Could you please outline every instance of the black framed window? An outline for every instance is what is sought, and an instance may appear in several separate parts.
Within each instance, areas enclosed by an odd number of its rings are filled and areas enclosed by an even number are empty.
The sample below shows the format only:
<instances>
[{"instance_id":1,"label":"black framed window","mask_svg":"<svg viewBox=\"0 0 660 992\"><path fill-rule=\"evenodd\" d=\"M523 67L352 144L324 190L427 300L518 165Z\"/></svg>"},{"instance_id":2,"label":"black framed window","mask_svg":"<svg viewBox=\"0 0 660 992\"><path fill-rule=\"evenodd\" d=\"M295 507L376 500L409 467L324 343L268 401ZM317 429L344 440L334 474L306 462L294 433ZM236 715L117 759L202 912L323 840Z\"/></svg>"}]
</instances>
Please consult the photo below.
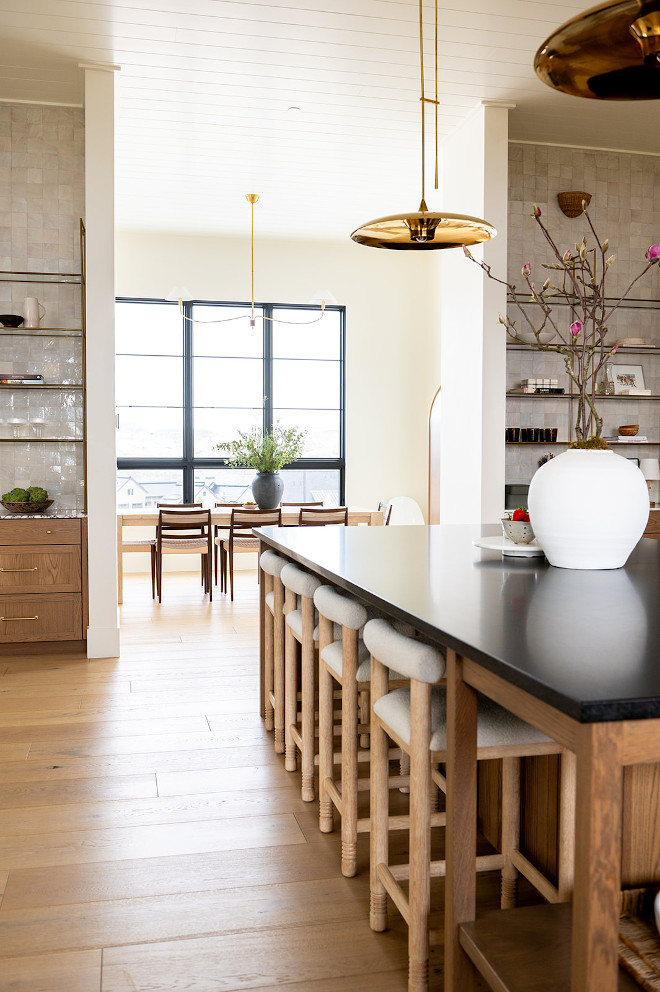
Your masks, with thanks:
<instances>
[{"instance_id":1,"label":"black framed window","mask_svg":"<svg viewBox=\"0 0 660 992\"><path fill-rule=\"evenodd\" d=\"M282 471L285 502L322 499L328 506L344 503L345 373L345 307L327 306L322 320L310 324L321 312L318 306L263 304L255 307L256 329L250 329L248 305L197 300L183 305L183 317L177 304L148 299L118 298L116 303L117 489L118 509L149 508L160 502L226 502L249 498L252 469L231 469L213 447L258 424L267 430L277 423L307 430L304 455Z\"/></svg>"}]
</instances>

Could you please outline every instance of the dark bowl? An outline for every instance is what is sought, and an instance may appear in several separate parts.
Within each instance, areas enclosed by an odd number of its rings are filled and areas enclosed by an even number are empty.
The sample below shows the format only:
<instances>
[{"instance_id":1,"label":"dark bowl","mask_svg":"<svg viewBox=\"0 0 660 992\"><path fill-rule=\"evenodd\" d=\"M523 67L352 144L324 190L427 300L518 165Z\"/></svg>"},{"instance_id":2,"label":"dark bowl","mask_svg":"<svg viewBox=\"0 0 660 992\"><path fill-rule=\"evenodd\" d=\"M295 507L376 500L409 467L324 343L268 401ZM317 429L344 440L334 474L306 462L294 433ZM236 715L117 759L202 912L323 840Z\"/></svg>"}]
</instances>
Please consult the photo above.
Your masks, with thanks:
<instances>
[{"instance_id":1,"label":"dark bowl","mask_svg":"<svg viewBox=\"0 0 660 992\"><path fill-rule=\"evenodd\" d=\"M0 314L0 324L6 327L16 327L20 326L23 322L23 317L19 315L11 314Z\"/></svg>"},{"instance_id":2,"label":"dark bowl","mask_svg":"<svg viewBox=\"0 0 660 992\"><path fill-rule=\"evenodd\" d=\"M43 501L33 502L23 501L25 502L13 501L0 500L3 506L12 513L39 513L44 511L53 504L53 499L48 499Z\"/></svg>"}]
</instances>

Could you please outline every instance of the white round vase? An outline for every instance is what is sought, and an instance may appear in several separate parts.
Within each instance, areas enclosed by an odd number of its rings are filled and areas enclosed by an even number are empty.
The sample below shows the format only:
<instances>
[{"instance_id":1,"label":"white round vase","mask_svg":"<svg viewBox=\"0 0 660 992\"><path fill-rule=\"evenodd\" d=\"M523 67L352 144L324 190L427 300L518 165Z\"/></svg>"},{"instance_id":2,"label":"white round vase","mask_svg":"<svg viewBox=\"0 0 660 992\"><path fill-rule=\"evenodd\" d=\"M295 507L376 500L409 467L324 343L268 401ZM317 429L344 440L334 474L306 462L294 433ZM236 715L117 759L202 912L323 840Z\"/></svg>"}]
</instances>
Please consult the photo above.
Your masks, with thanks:
<instances>
[{"instance_id":1,"label":"white round vase","mask_svg":"<svg viewBox=\"0 0 660 992\"><path fill-rule=\"evenodd\" d=\"M609 569L622 567L642 535L648 519L650 506L646 480L636 464L612 451L587 449L570 449L542 465L534 474L529 488L528 507L531 522L538 541L551 565L574 569Z\"/></svg>"}]
</instances>

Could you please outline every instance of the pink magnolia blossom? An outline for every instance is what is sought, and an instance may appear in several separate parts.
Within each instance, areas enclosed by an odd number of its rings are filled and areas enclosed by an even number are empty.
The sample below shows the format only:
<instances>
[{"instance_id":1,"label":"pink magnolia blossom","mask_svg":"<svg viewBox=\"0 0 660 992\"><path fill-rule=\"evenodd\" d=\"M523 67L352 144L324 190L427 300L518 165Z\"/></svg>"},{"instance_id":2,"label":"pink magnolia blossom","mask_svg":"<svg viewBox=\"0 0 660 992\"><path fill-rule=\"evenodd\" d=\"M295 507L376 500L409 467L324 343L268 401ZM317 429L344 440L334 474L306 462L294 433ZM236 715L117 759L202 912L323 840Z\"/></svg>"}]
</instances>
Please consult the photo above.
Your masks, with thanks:
<instances>
[{"instance_id":1,"label":"pink magnolia blossom","mask_svg":"<svg viewBox=\"0 0 660 992\"><path fill-rule=\"evenodd\" d=\"M524 277L528 277L530 275L531 271L531 267L529 263L525 263L522 268L522 274Z\"/></svg>"},{"instance_id":2,"label":"pink magnolia blossom","mask_svg":"<svg viewBox=\"0 0 660 992\"><path fill-rule=\"evenodd\" d=\"M575 337L580 334L582 327L580 321L576 321L571 324L570 328L572 336Z\"/></svg>"},{"instance_id":3,"label":"pink magnolia blossom","mask_svg":"<svg viewBox=\"0 0 660 992\"><path fill-rule=\"evenodd\" d=\"M535 218L540 218L542 214L540 209L537 204L533 204L533 213Z\"/></svg>"},{"instance_id":4,"label":"pink magnolia blossom","mask_svg":"<svg viewBox=\"0 0 660 992\"><path fill-rule=\"evenodd\" d=\"M645 254L646 259L650 262L660 259L660 245L655 244L650 246L647 250Z\"/></svg>"},{"instance_id":5,"label":"pink magnolia blossom","mask_svg":"<svg viewBox=\"0 0 660 992\"><path fill-rule=\"evenodd\" d=\"M617 351L619 347L617 343L616 345L614 345L610 352L610 355L614 355Z\"/></svg>"}]
</instances>

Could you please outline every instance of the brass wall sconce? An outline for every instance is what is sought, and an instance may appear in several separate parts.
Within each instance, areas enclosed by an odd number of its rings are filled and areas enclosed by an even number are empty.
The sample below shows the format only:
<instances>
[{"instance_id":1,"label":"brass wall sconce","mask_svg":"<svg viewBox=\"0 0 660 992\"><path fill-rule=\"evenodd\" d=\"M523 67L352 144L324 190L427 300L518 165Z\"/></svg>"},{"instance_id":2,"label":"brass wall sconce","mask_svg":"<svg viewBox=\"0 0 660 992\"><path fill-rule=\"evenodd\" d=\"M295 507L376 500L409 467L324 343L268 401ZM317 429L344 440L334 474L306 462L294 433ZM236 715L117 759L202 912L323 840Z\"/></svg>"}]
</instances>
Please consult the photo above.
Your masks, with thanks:
<instances>
[{"instance_id":1,"label":"brass wall sconce","mask_svg":"<svg viewBox=\"0 0 660 992\"><path fill-rule=\"evenodd\" d=\"M557 193L557 198L559 206L563 213L570 218L574 218L583 213L584 207L589 206L591 199L591 194L583 191L569 191Z\"/></svg>"}]
</instances>

